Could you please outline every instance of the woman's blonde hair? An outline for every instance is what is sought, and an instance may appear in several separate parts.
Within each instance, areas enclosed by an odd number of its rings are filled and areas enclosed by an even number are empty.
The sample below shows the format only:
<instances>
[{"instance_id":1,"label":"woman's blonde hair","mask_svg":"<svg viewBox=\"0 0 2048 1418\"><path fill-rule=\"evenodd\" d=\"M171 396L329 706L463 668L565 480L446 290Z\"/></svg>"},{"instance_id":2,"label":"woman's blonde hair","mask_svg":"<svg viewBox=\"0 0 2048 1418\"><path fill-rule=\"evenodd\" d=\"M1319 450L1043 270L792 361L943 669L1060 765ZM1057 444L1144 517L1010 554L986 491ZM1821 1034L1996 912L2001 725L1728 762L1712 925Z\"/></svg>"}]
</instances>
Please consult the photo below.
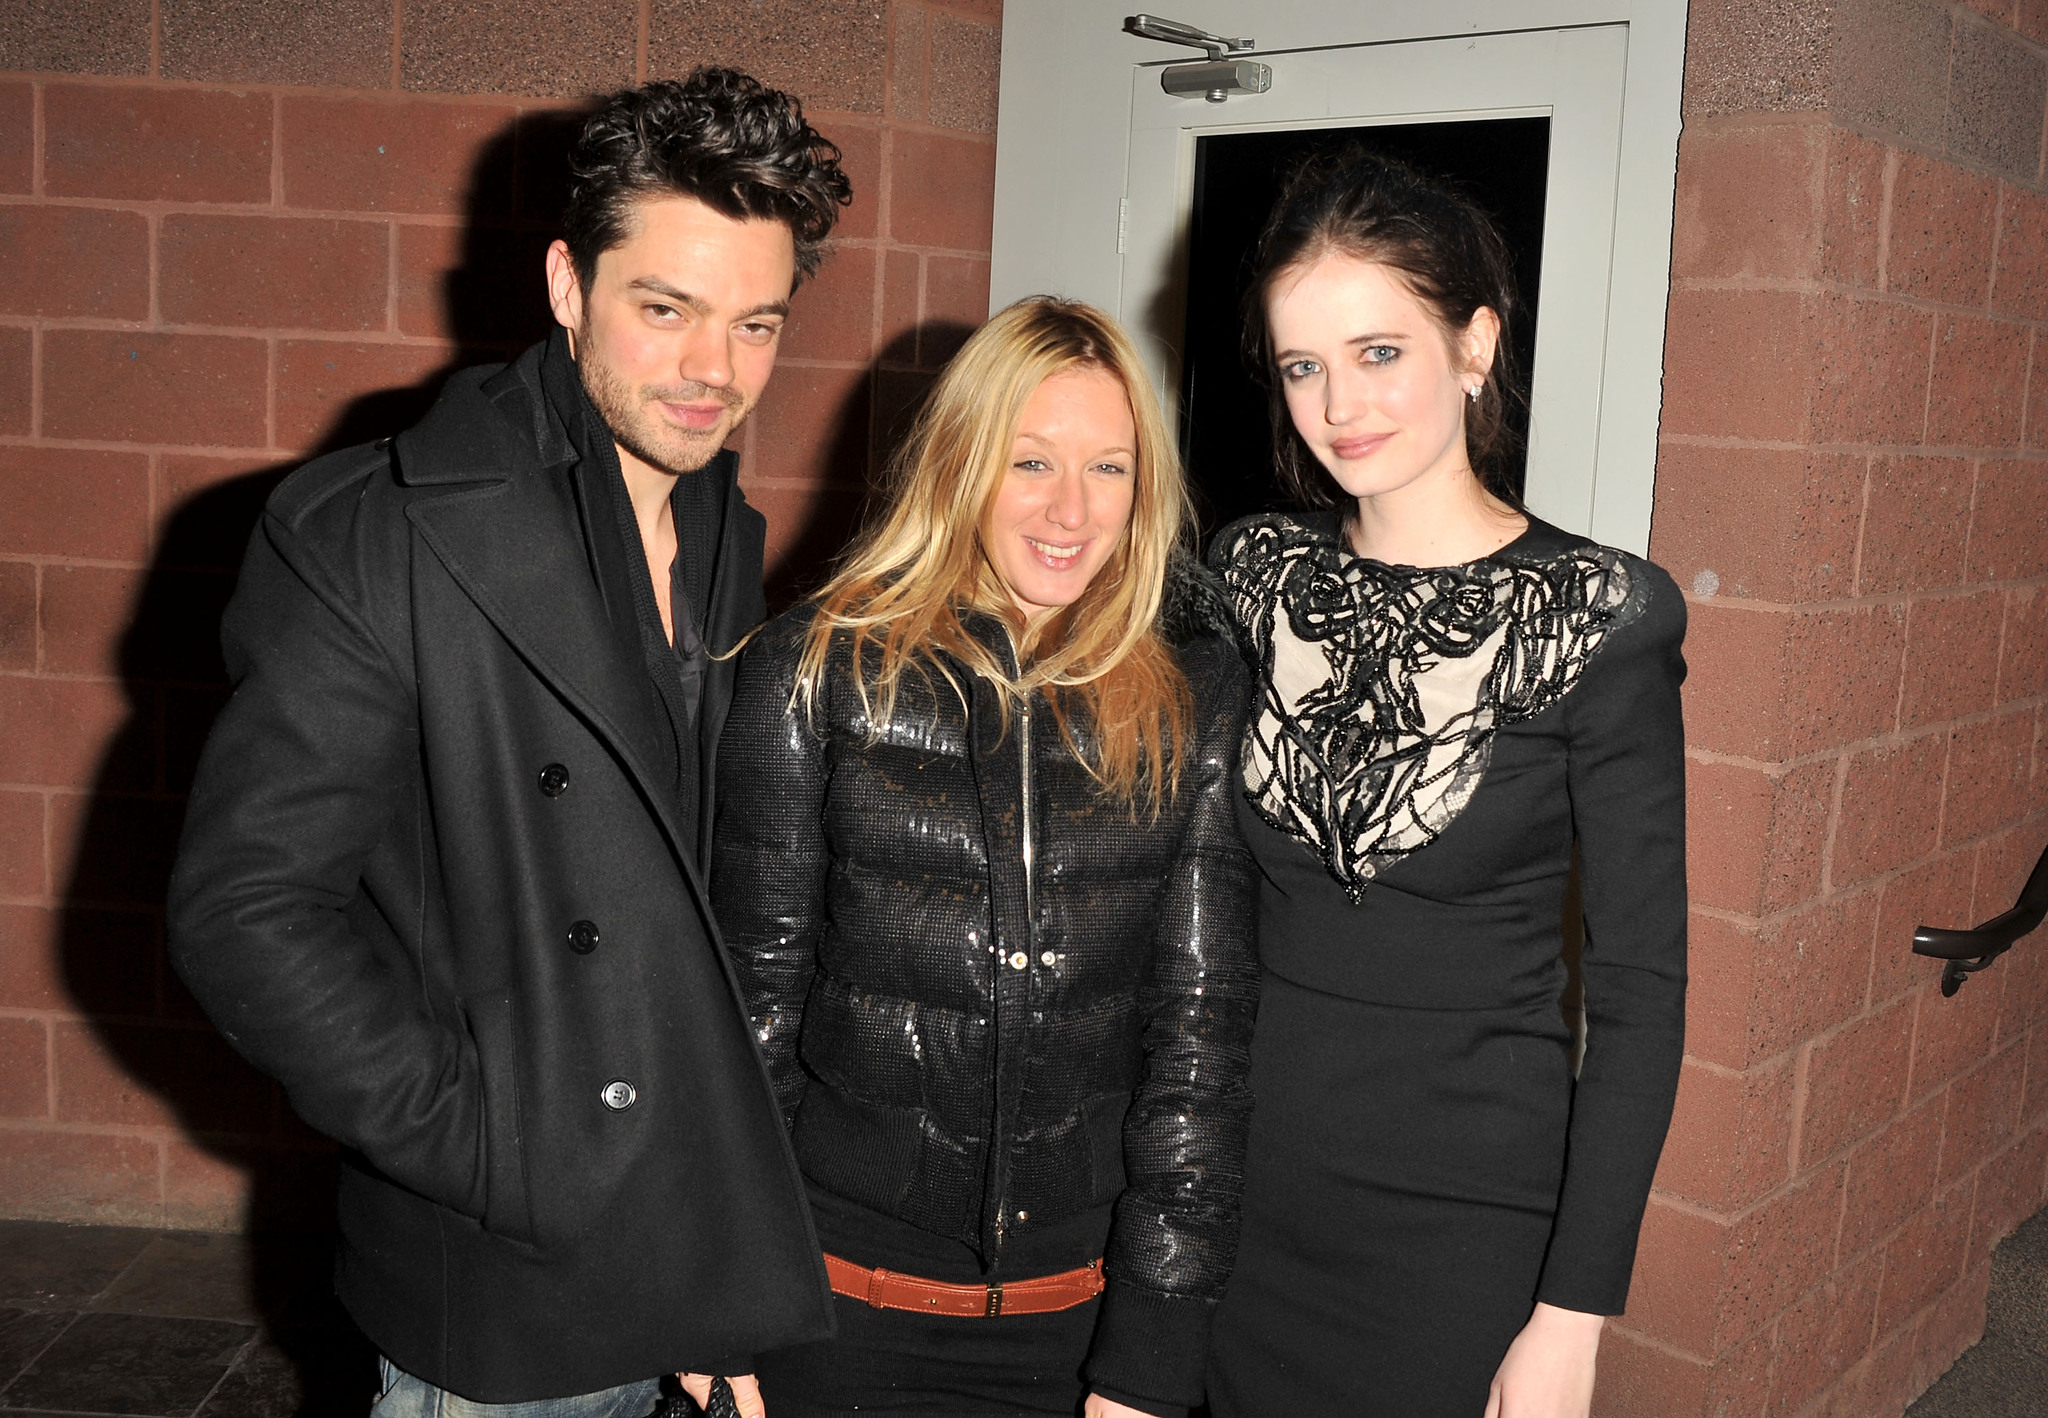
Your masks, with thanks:
<instances>
[{"instance_id":1,"label":"woman's blonde hair","mask_svg":"<svg viewBox=\"0 0 2048 1418\"><path fill-rule=\"evenodd\" d=\"M1185 535L1191 512L1177 453L1136 349L1112 317L1084 303L1034 296L1005 308L969 338L941 375L891 466L887 503L844 554L840 569L820 593L796 680L796 700L810 709L834 638L847 638L864 705L877 734L891 719L903 673L939 671L965 700L966 691L938 656L948 656L999 687L1005 729L1013 706L1044 690L1070 749L1105 790L1156 811L1177 786L1180 752L1192 711L1187 683L1157 630L1168 562ZM1136 431L1134 504L1126 531L1078 600L1027 624L988 556L982 538L1008 467L1025 406L1045 378L1077 369L1098 370L1118 380L1128 399ZM971 634L962 617L975 611L1004 623L1016 652L1017 672ZM1093 727L1094 753L1083 752L1069 720L1077 704Z\"/></svg>"}]
</instances>

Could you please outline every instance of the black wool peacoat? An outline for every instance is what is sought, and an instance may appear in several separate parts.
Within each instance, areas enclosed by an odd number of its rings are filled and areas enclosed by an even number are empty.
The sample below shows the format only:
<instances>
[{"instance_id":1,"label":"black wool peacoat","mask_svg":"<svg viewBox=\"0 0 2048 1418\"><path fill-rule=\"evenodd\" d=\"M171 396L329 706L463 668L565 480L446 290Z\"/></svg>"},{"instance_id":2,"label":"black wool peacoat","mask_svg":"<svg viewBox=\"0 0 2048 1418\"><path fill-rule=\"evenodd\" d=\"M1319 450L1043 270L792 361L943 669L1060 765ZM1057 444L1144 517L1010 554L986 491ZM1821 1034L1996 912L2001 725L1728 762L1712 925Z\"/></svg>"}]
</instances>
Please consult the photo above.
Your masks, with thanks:
<instances>
[{"instance_id":1,"label":"black wool peacoat","mask_svg":"<svg viewBox=\"0 0 2048 1418\"><path fill-rule=\"evenodd\" d=\"M642 665L618 648L591 565L573 443L541 385L542 360L566 358L559 339L505 366L459 373L425 421L395 439L320 458L281 484L254 536L222 633L235 690L202 756L172 885L168 934L176 968L233 1046L283 1083L302 1118L343 1145L338 1291L367 1334L399 1368L467 1398L502 1403L586 1393L680 1369L731 1369L755 1351L830 1333L830 1298L798 1175L669 783L652 753L658 710ZM762 518L740 496L729 454L697 474L722 479L728 500L703 638L721 652L761 619ZM732 692L732 664L713 661L702 696L703 814L696 840L709 841L715 745Z\"/></svg>"}]
</instances>

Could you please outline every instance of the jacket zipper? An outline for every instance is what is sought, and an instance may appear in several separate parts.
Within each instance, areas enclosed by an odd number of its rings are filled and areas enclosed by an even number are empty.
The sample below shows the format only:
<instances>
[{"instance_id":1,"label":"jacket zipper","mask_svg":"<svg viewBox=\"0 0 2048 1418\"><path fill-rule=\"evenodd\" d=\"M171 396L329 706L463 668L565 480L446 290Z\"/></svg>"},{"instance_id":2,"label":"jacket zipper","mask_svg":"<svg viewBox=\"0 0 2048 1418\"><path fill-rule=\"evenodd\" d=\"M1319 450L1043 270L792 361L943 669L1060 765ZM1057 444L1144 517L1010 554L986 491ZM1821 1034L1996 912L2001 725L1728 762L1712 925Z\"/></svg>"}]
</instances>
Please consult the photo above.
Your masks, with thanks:
<instances>
[{"instance_id":1,"label":"jacket zipper","mask_svg":"<svg viewBox=\"0 0 2048 1418\"><path fill-rule=\"evenodd\" d=\"M1022 819L1022 852L1026 897L1025 943L1028 949L1034 943L1035 929L1033 825L1031 760L1032 746L1032 717L1028 700L1020 709L1020 764Z\"/></svg>"}]
</instances>

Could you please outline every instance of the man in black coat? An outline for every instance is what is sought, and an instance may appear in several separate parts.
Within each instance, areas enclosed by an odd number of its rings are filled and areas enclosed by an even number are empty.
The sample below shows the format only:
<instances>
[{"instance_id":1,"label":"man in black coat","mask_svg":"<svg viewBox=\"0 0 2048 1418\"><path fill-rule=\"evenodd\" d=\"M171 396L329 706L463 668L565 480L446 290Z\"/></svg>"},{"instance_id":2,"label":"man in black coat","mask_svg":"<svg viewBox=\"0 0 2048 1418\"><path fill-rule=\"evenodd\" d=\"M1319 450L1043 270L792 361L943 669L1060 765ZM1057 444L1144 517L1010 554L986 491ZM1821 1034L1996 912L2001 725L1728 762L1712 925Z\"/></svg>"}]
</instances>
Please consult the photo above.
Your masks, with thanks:
<instances>
[{"instance_id":1,"label":"man in black coat","mask_svg":"<svg viewBox=\"0 0 2048 1418\"><path fill-rule=\"evenodd\" d=\"M201 760L170 895L170 945L178 971L232 1045L284 1084L299 1115L342 1145L338 1292L386 1360L380 1418L547 1400L554 1418L643 1418L659 1373L680 1371L699 1401L724 1373L752 1411L751 1354L830 1332L830 1298L798 1175L712 916L705 884L716 744L732 690L731 646L762 617L763 519L741 497L726 442L767 381L791 296L851 194L834 148L805 123L796 101L727 70L614 95L582 130L565 233L547 255L557 332L508 365L458 373L424 421L395 438L315 460L279 486L253 539L222 634L235 689Z\"/></svg>"}]
</instances>

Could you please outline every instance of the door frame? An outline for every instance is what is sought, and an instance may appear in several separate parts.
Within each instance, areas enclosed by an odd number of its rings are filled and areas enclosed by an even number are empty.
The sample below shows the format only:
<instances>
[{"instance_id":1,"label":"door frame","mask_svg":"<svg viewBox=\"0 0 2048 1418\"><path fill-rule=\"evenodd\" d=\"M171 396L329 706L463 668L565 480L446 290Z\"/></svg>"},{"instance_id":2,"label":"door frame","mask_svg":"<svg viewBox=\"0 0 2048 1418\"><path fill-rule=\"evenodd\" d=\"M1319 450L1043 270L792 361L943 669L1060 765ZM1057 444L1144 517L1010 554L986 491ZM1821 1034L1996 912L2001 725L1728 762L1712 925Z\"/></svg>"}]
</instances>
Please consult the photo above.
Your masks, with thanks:
<instances>
[{"instance_id":1,"label":"door frame","mask_svg":"<svg viewBox=\"0 0 2048 1418\"><path fill-rule=\"evenodd\" d=\"M1647 552L1656 454L1684 55L1686 0L1412 0L1363 6L1355 0L1291 0L1283 6L1254 6L1243 0L1160 0L1159 14L1213 31L1254 37L1254 54L1596 25L1628 26L1605 362L1601 374L1593 492L1587 522L1570 529L1633 552ZM1115 311L1121 304L1124 259L1118 248L1128 156L1133 71L1198 58L1199 53L1126 36L1119 28L1128 8L1089 0L1033 0L1004 6L990 310L1028 294L1046 292L1084 299Z\"/></svg>"}]
</instances>

